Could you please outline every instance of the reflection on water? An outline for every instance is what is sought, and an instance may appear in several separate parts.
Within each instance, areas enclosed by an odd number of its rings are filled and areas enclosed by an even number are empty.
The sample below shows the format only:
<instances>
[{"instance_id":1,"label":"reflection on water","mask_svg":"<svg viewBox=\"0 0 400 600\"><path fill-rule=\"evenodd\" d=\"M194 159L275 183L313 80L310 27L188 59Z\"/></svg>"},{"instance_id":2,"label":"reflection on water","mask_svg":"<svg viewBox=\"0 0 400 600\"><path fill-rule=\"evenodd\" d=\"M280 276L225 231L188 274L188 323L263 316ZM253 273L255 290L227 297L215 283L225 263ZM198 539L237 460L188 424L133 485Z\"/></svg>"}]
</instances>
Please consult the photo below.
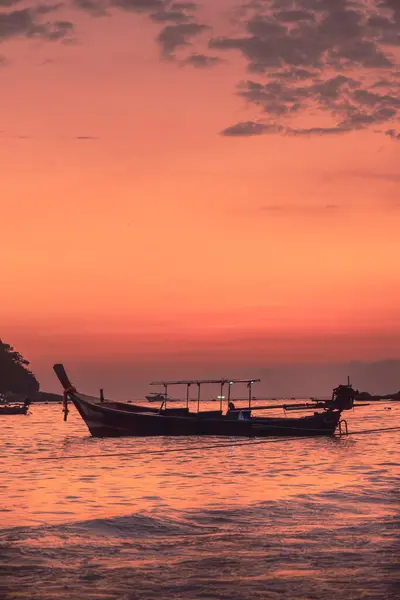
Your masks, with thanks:
<instances>
[{"instance_id":1,"label":"reflection on water","mask_svg":"<svg viewBox=\"0 0 400 600\"><path fill-rule=\"evenodd\" d=\"M398 431L336 439L331 438L268 440L264 443L206 449L228 440L213 438L150 438L92 439L74 409L70 413L68 423L63 423L60 405L35 405L30 416L3 417L0 448L3 459L0 480L0 597L7 599L136 599L161 598L208 599L291 598L394 599L399 581L399 541L400 469ZM359 409L346 415L350 431L397 425L400 414L400 405L392 404L390 412L380 405ZM150 450L182 450L151 455Z\"/></svg>"}]
</instances>

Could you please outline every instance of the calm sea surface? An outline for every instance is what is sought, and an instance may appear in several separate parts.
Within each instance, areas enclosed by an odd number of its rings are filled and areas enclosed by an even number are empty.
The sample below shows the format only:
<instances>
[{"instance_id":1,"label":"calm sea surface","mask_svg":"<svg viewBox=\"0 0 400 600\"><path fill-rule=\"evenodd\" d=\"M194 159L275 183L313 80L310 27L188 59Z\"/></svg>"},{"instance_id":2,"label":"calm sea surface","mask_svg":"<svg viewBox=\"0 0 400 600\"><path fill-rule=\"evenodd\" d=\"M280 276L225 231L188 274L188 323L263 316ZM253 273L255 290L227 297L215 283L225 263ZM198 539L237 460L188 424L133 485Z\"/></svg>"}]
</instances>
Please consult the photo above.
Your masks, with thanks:
<instances>
[{"instance_id":1,"label":"calm sea surface","mask_svg":"<svg viewBox=\"0 0 400 600\"><path fill-rule=\"evenodd\" d=\"M30 599L95 600L178 599L322 599L400 599L400 430L338 439L269 439L260 443L223 438L149 438L93 439L73 407L65 424L60 405L33 405L30 415L1 417L0 442L0 598L5 600ZM346 413L350 432L400 425L400 403L373 405Z\"/></svg>"}]
</instances>

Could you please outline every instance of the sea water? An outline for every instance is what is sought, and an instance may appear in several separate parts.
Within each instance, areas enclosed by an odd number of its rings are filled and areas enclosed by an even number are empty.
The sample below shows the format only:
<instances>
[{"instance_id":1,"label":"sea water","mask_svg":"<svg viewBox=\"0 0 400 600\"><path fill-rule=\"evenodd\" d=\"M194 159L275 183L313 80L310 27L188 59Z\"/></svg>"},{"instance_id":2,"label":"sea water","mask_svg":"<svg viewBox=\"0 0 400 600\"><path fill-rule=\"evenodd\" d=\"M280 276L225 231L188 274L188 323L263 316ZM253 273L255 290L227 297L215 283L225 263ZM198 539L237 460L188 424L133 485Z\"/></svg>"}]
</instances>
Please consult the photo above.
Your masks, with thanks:
<instances>
[{"instance_id":1,"label":"sea water","mask_svg":"<svg viewBox=\"0 0 400 600\"><path fill-rule=\"evenodd\" d=\"M245 600L254 599L392 600L400 598L400 431L390 431L336 438L312 438L251 440L222 438L141 438L93 439L73 407L65 424L60 405L32 405L29 416L0 416L0 598L4 600L209 599ZM393 427L400 424L400 403L380 403L346 412L349 432Z\"/></svg>"}]
</instances>

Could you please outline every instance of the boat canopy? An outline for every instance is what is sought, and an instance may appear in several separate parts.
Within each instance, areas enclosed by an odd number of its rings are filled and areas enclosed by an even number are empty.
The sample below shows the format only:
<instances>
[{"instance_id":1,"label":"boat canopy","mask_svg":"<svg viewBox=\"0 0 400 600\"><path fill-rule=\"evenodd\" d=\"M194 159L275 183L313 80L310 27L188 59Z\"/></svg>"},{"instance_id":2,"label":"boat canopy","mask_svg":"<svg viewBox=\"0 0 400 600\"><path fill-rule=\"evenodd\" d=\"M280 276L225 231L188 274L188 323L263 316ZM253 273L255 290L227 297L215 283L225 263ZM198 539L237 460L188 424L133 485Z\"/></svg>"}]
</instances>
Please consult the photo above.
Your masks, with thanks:
<instances>
[{"instance_id":1,"label":"boat canopy","mask_svg":"<svg viewBox=\"0 0 400 600\"><path fill-rule=\"evenodd\" d=\"M186 403L188 408L189 400L189 389L191 385L198 385L197 409L199 410L200 396L200 389L202 384L219 384L221 392L219 397L220 401L220 408L222 411L223 389L224 385L228 384L228 403L230 399L231 386L234 384L246 384L249 389L249 409L251 405L251 389L253 384L262 381L259 379L248 379L226 378L219 379L204 379L182 380L166 380L150 382L150 385L164 386L165 392L165 396L167 396L167 392L168 386L175 385L186 385Z\"/></svg>"},{"instance_id":2,"label":"boat canopy","mask_svg":"<svg viewBox=\"0 0 400 600\"><path fill-rule=\"evenodd\" d=\"M176 385L207 384L225 384L244 383L248 384L262 381L259 379L234 379L224 378L222 379L209 380L205 379L184 380L164 381L155 381L150 383L150 385Z\"/></svg>"}]
</instances>

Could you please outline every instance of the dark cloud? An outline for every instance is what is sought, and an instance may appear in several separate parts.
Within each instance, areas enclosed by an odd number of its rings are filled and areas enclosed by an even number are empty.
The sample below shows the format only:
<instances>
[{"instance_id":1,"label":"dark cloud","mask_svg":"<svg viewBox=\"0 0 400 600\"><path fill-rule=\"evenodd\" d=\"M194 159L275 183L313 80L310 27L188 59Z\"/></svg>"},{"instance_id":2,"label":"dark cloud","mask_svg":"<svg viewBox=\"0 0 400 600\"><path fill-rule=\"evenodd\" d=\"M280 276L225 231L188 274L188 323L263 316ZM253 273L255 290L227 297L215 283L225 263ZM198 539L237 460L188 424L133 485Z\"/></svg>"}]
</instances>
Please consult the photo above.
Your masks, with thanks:
<instances>
[{"instance_id":1,"label":"dark cloud","mask_svg":"<svg viewBox=\"0 0 400 600\"><path fill-rule=\"evenodd\" d=\"M379 94L363 89L359 90L356 90L353 95L357 102L365 105L370 107L372 106L387 107L396 109L400 109L400 97L396 97L388 94L384 95Z\"/></svg>"},{"instance_id":2,"label":"dark cloud","mask_svg":"<svg viewBox=\"0 0 400 600\"><path fill-rule=\"evenodd\" d=\"M72 22L68 21L55 21L50 24L47 23L43 25L37 25L37 32L39 37L43 37L49 40L55 40L64 39L68 37L68 35L74 31L74 26Z\"/></svg>"},{"instance_id":3,"label":"dark cloud","mask_svg":"<svg viewBox=\"0 0 400 600\"><path fill-rule=\"evenodd\" d=\"M274 12L274 17L279 21L286 23L290 23L302 21L315 21L315 16L312 12L301 10L288 10L284 11Z\"/></svg>"},{"instance_id":4,"label":"dark cloud","mask_svg":"<svg viewBox=\"0 0 400 600\"><path fill-rule=\"evenodd\" d=\"M279 71L273 72L269 74L271 78L292 80L292 81L309 79L318 76L318 71L307 70L300 68L289 68L287 69L283 69Z\"/></svg>"},{"instance_id":5,"label":"dark cloud","mask_svg":"<svg viewBox=\"0 0 400 600\"><path fill-rule=\"evenodd\" d=\"M260 123L251 121L241 122L227 128L221 131L221 135L228 137L242 137L257 136L266 134L271 133L277 133L283 129L282 127L276 125Z\"/></svg>"},{"instance_id":6,"label":"dark cloud","mask_svg":"<svg viewBox=\"0 0 400 600\"><path fill-rule=\"evenodd\" d=\"M378 29L389 30L396 29L396 24L390 19L386 17L382 16L378 14L374 14L368 18L367 22L367 26Z\"/></svg>"},{"instance_id":7,"label":"dark cloud","mask_svg":"<svg viewBox=\"0 0 400 600\"><path fill-rule=\"evenodd\" d=\"M326 66L331 66L338 69L355 69L359 68L370 69L378 69L389 68L393 66L392 59L376 46L375 42L355 38L343 42L340 47L333 48L330 52Z\"/></svg>"},{"instance_id":8,"label":"dark cloud","mask_svg":"<svg viewBox=\"0 0 400 600\"><path fill-rule=\"evenodd\" d=\"M161 31L157 37L157 40L162 49L162 54L166 57L172 57L175 51L178 47L191 45L190 40L208 28L208 26L196 23L186 23L184 24L168 25Z\"/></svg>"},{"instance_id":9,"label":"dark cloud","mask_svg":"<svg viewBox=\"0 0 400 600\"><path fill-rule=\"evenodd\" d=\"M79 136L75 136L75 138L73 139L84 141L91 141L98 140L99 138L95 136L81 135Z\"/></svg>"},{"instance_id":10,"label":"dark cloud","mask_svg":"<svg viewBox=\"0 0 400 600\"><path fill-rule=\"evenodd\" d=\"M210 68L223 61L218 57L214 56L210 56L202 54L193 54L188 57L182 60L181 63L182 65L188 64L196 68Z\"/></svg>"},{"instance_id":11,"label":"dark cloud","mask_svg":"<svg viewBox=\"0 0 400 600\"><path fill-rule=\"evenodd\" d=\"M272 117L292 115L301 111L311 110L316 108L334 113L340 119L336 126L339 133L351 129L347 119L360 113L353 101L360 85L357 80L341 74L326 80L315 79L312 83L299 85L288 84L286 80L275 79L265 84L261 84L250 80L239 84L239 95L251 103L261 107L264 113ZM321 128L315 127L306 130L300 129L299 134L306 132L323 133L327 131L331 132L332 128ZM391 102L387 98L385 108Z\"/></svg>"},{"instance_id":12,"label":"dark cloud","mask_svg":"<svg viewBox=\"0 0 400 600\"><path fill-rule=\"evenodd\" d=\"M393 129L390 129L385 131L385 135L386 135L392 138L392 139L399 140L400 142L400 132L398 132Z\"/></svg>"},{"instance_id":13,"label":"dark cloud","mask_svg":"<svg viewBox=\"0 0 400 600\"><path fill-rule=\"evenodd\" d=\"M400 87L393 80L399 70L395 55L389 51L399 37L400 0L258 0L244 4L239 12L243 33L235 36L213 37L208 46L218 51L238 50L247 61L248 71L258 75L261 81L249 81L239 84L238 94L251 104L258 106L263 116L254 131L252 127L242 123L227 128L228 135L258 135L271 132L277 124L281 126L280 132L290 135L323 135L346 132L400 119ZM331 115L332 127L296 127L294 121L296 115L311 120L319 113ZM382 88L382 93L376 93L378 88Z\"/></svg>"},{"instance_id":14,"label":"dark cloud","mask_svg":"<svg viewBox=\"0 0 400 600\"><path fill-rule=\"evenodd\" d=\"M398 64L398 53L400 46L400 0L251 0L238 7L239 23L234 24L237 35L213 36L206 46L214 51L209 55L202 45L202 38L195 40L201 33L211 29L208 24L200 23L197 17L198 3L163 0L72 0L74 6L96 17L111 15L110 8L143 15L160 26L156 39L163 57L175 61L178 65L204 68L216 66L225 50L237 51L246 59L248 71L253 74L251 80L239 84L237 93L250 105L256 106L260 112L260 120L242 122L224 129L223 135L232 136L258 135L275 132L290 135L328 135L386 124L386 131L394 131L392 124L400 119L400 72ZM0 7L9 8L9 12L0 12L0 42L18 36L43 38L49 40L68 40L73 32L73 24L69 21L59 20L47 21L43 15L56 10L61 4L40 4L33 8L10 10L19 0L0 0ZM319 114L324 117L323 128L315 119Z\"/></svg>"},{"instance_id":15,"label":"dark cloud","mask_svg":"<svg viewBox=\"0 0 400 600\"><path fill-rule=\"evenodd\" d=\"M191 2L185 3L173 3L171 4L166 0L162 9L150 15L150 18L155 22L163 23L170 22L177 24L195 21L194 17L191 13L197 10L197 5Z\"/></svg>"},{"instance_id":16,"label":"dark cloud","mask_svg":"<svg viewBox=\"0 0 400 600\"><path fill-rule=\"evenodd\" d=\"M113 7L127 12L146 14L156 12L162 13L167 10L168 0L72 0L73 7L74 6L89 13L93 16L109 16L108 9Z\"/></svg>"},{"instance_id":17,"label":"dark cloud","mask_svg":"<svg viewBox=\"0 0 400 600\"><path fill-rule=\"evenodd\" d=\"M356 88L361 84L353 79L340 74L336 76L325 80L314 79L314 82L308 85L293 85L279 79L273 79L264 85L250 80L246 82L239 84L239 95L252 103L263 107L264 112L282 113L289 112L293 112L306 107L309 101L318 102L321 107L329 107L333 101L344 96L344 89L350 94L352 89ZM281 106L280 110L276 111L276 106Z\"/></svg>"},{"instance_id":18,"label":"dark cloud","mask_svg":"<svg viewBox=\"0 0 400 600\"><path fill-rule=\"evenodd\" d=\"M25 9L23 10L17 10L6 13L0 13L0 40L2 40L16 36L23 35L29 36L33 30L35 25L35 19L31 9Z\"/></svg>"},{"instance_id":19,"label":"dark cloud","mask_svg":"<svg viewBox=\"0 0 400 600\"><path fill-rule=\"evenodd\" d=\"M400 25L400 5L399 0L379 0L378 5L382 8L383 8L392 12L392 17L395 22Z\"/></svg>"},{"instance_id":20,"label":"dark cloud","mask_svg":"<svg viewBox=\"0 0 400 600\"><path fill-rule=\"evenodd\" d=\"M23 0L0 0L0 8L3 7L9 7L22 1Z\"/></svg>"},{"instance_id":21,"label":"dark cloud","mask_svg":"<svg viewBox=\"0 0 400 600\"><path fill-rule=\"evenodd\" d=\"M175 60L183 65L190 65L197 68L212 66L221 60L217 57L196 53L178 60L174 53L177 49L193 45L190 41L209 26L197 22L193 13L199 8L195 2L172 2L168 0L73 0L75 7L85 11L96 17L105 16L110 16L109 8L119 9L123 11L145 15L154 23L164 26L156 37L156 42L160 45L163 57L167 57L171 60ZM12 0L0 0L8 2Z\"/></svg>"},{"instance_id":22,"label":"dark cloud","mask_svg":"<svg viewBox=\"0 0 400 600\"><path fill-rule=\"evenodd\" d=\"M383 88L400 88L400 81L391 80L385 79L380 79L371 85L370 89Z\"/></svg>"},{"instance_id":23,"label":"dark cloud","mask_svg":"<svg viewBox=\"0 0 400 600\"><path fill-rule=\"evenodd\" d=\"M284 127L278 124L247 121L249 122L241 122L227 128L220 132L222 136L233 137L245 137L258 136L268 134L274 134L279 133L290 136L309 136L318 135L323 136L328 135L338 135L346 133L350 130L346 127L328 127L296 128Z\"/></svg>"},{"instance_id":24,"label":"dark cloud","mask_svg":"<svg viewBox=\"0 0 400 600\"><path fill-rule=\"evenodd\" d=\"M107 9L109 6L109 2L106 0L73 0L74 6L91 14L92 16L97 17L109 16Z\"/></svg>"},{"instance_id":25,"label":"dark cloud","mask_svg":"<svg viewBox=\"0 0 400 600\"><path fill-rule=\"evenodd\" d=\"M198 9L198 4L197 4L193 2L177 2L171 4L170 7L171 10L187 10L194 11Z\"/></svg>"},{"instance_id":26,"label":"dark cloud","mask_svg":"<svg viewBox=\"0 0 400 600\"><path fill-rule=\"evenodd\" d=\"M283 131L288 135L298 136L327 135L338 135L346 133L349 131L349 128L344 126L338 126L336 127L322 127L300 128L295 129L287 128Z\"/></svg>"},{"instance_id":27,"label":"dark cloud","mask_svg":"<svg viewBox=\"0 0 400 600\"><path fill-rule=\"evenodd\" d=\"M111 0L110 4L118 8L122 9L126 11L139 12L143 12L143 13L156 11L161 10L167 5L167 2L163 0Z\"/></svg>"},{"instance_id":28,"label":"dark cloud","mask_svg":"<svg viewBox=\"0 0 400 600\"><path fill-rule=\"evenodd\" d=\"M4 13L0 13L0 42L14 37L23 36L29 38L40 38L52 41L67 38L69 34L73 32L74 28L73 24L69 21L61 21L59 20L41 23L40 20L41 15L52 11L59 7L59 5L39 5L33 9L28 8L20 10L16 10Z\"/></svg>"},{"instance_id":29,"label":"dark cloud","mask_svg":"<svg viewBox=\"0 0 400 600\"><path fill-rule=\"evenodd\" d=\"M364 11L360 11L345 9L353 4L344 0L309 2L305 0L293 0L292 6L297 7L298 11L289 11L293 15L297 12L305 15L303 8L314 8L313 18L295 20L288 24L286 11L274 12L272 0L265 0L259 4L263 7L243 22L246 35L232 38L222 37L211 40L210 45L214 48L240 50L248 60L250 70L261 72L268 71L271 66L290 66L319 67L330 65L338 67L344 62L354 67L364 66L369 67L385 67L391 64L390 58L377 45L375 39L376 35L372 34L365 22ZM365 0L363 5L368 6Z\"/></svg>"}]
</instances>

